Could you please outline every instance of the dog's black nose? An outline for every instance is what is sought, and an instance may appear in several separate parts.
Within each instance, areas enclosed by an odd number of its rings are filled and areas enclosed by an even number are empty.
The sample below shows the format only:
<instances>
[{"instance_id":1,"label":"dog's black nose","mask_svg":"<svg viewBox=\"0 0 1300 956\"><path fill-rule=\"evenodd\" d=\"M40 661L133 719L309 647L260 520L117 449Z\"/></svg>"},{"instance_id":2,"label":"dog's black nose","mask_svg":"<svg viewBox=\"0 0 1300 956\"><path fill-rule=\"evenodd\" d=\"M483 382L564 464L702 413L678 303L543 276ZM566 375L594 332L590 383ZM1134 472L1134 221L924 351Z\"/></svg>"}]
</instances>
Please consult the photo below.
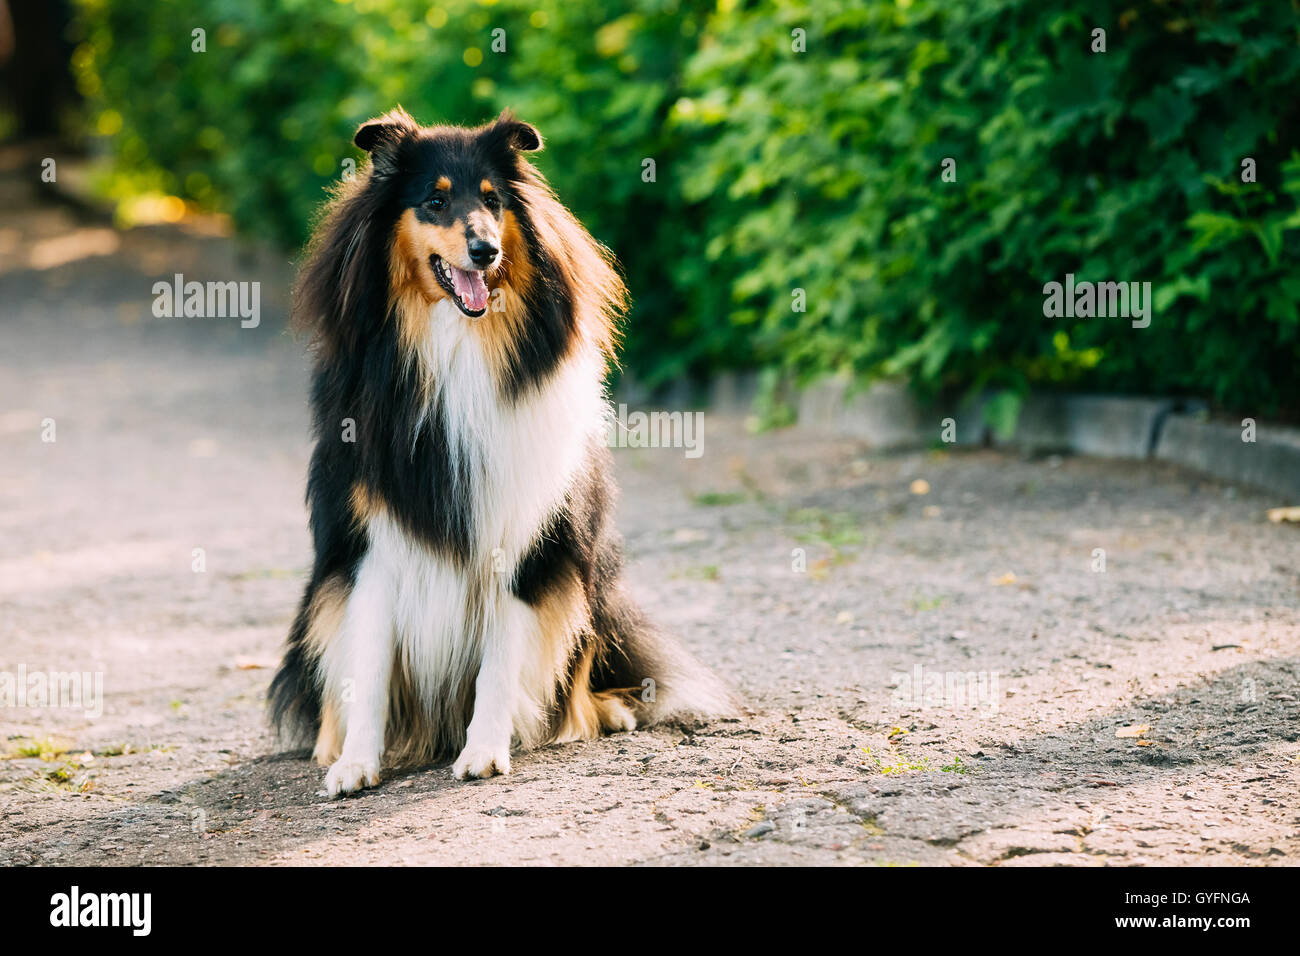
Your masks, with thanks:
<instances>
[{"instance_id":1,"label":"dog's black nose","mask_svg":"<svg viewBox=\"0 0 1300 956\"><path fill-rule=\"evenodd\" d=\"M498 248L490 241L479 239L468 242L468 253L474 264L482 267L491 264L498 255Z\"/></svg>"}]
</instances>

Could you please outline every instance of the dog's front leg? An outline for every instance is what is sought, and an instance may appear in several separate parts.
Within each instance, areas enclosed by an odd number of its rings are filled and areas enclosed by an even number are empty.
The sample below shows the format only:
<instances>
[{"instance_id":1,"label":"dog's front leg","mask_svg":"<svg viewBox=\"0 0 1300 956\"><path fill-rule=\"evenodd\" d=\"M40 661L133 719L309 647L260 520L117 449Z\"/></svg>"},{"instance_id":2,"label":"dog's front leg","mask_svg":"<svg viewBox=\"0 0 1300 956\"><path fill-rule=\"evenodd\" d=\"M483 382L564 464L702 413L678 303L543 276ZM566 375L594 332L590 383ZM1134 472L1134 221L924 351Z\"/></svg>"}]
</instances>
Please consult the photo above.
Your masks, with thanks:
<instances>
[{"instance_id":1,"label":"dog's front leg","mask_svg":"<svg viewBox=\"0 0 1300 956\"><path fill-rule=\"evenodd\" d=\"M344 731L344 740L340 756L326 773L325 788L331 798L379 783L389 704L389 687L393 665L395 636L390 583L379 566L365 560L358 572L355 586L348 600L342 627L335 640L326 648L322 661L327 693L336 704Z\"/></svg>"},{"instance_id":2,"label":"dog's front leg","mask_svg":"<svg viewBox=\"0 0 1300 956\"><path fill-rule=\"evenodd\" d=\"M475 700L472 718L468 727L466 745L452 766L455 778L488 777L495 773L508 774L510 770L510 749L520 678L524 633L516 606L520 604L515 598L506 597L484 632L482 658L475 686Z\"/></svg>"}]
</instances>

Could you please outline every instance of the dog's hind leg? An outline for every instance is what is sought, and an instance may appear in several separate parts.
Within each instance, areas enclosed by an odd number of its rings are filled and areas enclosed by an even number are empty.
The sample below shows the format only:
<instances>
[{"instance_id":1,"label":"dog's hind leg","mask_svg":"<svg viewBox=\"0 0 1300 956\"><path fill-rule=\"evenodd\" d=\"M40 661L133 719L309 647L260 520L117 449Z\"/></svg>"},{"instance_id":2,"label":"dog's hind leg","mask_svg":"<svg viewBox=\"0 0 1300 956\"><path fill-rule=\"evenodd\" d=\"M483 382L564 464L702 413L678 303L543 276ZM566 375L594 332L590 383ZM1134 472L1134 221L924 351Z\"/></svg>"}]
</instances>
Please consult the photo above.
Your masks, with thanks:
<instances>
[{"instance_id":1,"label":"dog's hind leg","mask_svg":"<svg viewBox=\"0 0 1300 956\"><path fill-rule=\"evenodd\" d=\"M393 581L382 564L368 557L361 564L336 637L325 647L319 664L325 684L326 709L335 720L343 736L342 751L327 773L324 786L331 797L378 784L384 746L394 654Z\"/></svg>"}]
</instances>

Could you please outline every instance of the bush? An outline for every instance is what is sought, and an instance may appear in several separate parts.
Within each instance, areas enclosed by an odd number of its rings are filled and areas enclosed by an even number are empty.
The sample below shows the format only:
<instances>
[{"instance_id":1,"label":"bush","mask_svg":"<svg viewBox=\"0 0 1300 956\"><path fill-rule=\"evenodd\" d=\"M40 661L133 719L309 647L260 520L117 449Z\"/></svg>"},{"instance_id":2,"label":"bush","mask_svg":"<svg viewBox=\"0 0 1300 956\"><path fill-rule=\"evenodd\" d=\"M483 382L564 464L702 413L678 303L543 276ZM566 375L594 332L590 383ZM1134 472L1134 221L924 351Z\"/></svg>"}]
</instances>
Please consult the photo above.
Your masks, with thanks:
<instances>
[{"instance_id":1,"label":"bush","mask_svg":"<svg viewBox=\"0 0 1300 956\"><path fill-rule=\"evenodd\" d=\"M1300 283L1292 265L1299 241L1300 54L1294 8L1274 3L1096 3L1087 18L1027 0L975 3L923 0L849 5L812 0L714 17L687 81L700 95L679 105L675 116L696 130L700 156L687 183L690 196L726 195L710 213L712 259L732 274L734 320L755 330L762 360L786 364L804 378L842 370L860 378L904 375L923 390L996 388L1020 396L1032 385L1204 394L1234 408L1297 412L1297 311ZM1047 319L1042 286L1069 273L1085 281L1152 281L1156 310L1150 328L1136 329L1122 319ZM1240 182L1244 157L1256 160L1258 184ZM1091 52L1093 26L1107 29L1106 53ZM793 52L791 30L807 29L807 53ZM791 288L806 292L807 312L792 311ZM940 179L944 158L956 160L956 183Z\"/></svg>"},{"instance_id":2,"label":"bush","mask_svg":"<svg viewBox=\"0 0 1300 956\"><path fill-rule=\"evenodd\" d=\"M445 1L433 8L408 0L193 0L82 0L82 43L73 65L124 170L146 170L163 189L230 212L241 228L296 245L326 184L341 173L355 125L399 101L423 121L480 122L507 104L541 128L549 143L540 161L565 201L623 260L636 304L628 329L627 364L651 382L723 367L762 365L806 380L829 373L906 378L924 393L997 391L1004 411L1033 386L1202 394L1227 407L1263 414L1300 412L1294 374L1300 355L1299 279L1291 266L1300 242L1300 54L1294 5L1230 0L1098 1L1085 16L1024 0L798 0L708 4L679 0ZM1069 273L1084 281L1151 281L1156 305L1150 328L1134 329L1125 318L1045 318L1043 286ZM207 29L207 53L191 53L191 30ZM1254 159L1258 182L1242 182L1242 159ZM1092 52L1094 27L1106 29L1106 52ZM506 52L491 50L496 28L505 29ZM944 159L955 160L955 183L941 178Z\"/></svg>"}]
</instances>

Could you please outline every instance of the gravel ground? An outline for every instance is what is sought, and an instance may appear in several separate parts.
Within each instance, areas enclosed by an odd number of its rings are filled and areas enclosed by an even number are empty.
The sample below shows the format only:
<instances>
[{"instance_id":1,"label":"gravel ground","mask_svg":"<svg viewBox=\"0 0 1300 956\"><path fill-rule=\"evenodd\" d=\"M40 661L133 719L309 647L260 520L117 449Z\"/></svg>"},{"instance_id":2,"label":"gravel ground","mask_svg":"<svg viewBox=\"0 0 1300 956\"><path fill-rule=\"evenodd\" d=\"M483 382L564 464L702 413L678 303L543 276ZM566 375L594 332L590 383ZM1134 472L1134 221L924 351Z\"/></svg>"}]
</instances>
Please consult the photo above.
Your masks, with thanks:
<instances>
[{"instance_id":1,"label":"gravel ground","mask_svg":"<svg viewBox=\"0 0 1300 956\"><path fill-rule=\"evenodd\" d=\"M753 437L740 422L706 414L702 457L664 448L616 451L631 585L649 611L737 687L747 707L740 719L652 729L518 755L512 776L459 784L444 765L398 773L359 797L330 802L320 794L323 772L299 753L277 754L261 704L311 556L302 498L308 443L304 350L283 331L287 263L241 253L227 240L149 228L121 234L30 199L32 172L7 153L0 164L0 412L0 672L81 671L103 674L102 715L75 708L0 708L0 864L473 864L1285 865L1300 861L1299 528L1266 523L1265 508L1285 503L1156 464L1065 458L1030 460L991 451L879 455L852 441L796 430ZM262 324L249 330L234 319L154 319L151 285L179 271L188 278L262 281Z\"/></svg>"}]
</instances>

